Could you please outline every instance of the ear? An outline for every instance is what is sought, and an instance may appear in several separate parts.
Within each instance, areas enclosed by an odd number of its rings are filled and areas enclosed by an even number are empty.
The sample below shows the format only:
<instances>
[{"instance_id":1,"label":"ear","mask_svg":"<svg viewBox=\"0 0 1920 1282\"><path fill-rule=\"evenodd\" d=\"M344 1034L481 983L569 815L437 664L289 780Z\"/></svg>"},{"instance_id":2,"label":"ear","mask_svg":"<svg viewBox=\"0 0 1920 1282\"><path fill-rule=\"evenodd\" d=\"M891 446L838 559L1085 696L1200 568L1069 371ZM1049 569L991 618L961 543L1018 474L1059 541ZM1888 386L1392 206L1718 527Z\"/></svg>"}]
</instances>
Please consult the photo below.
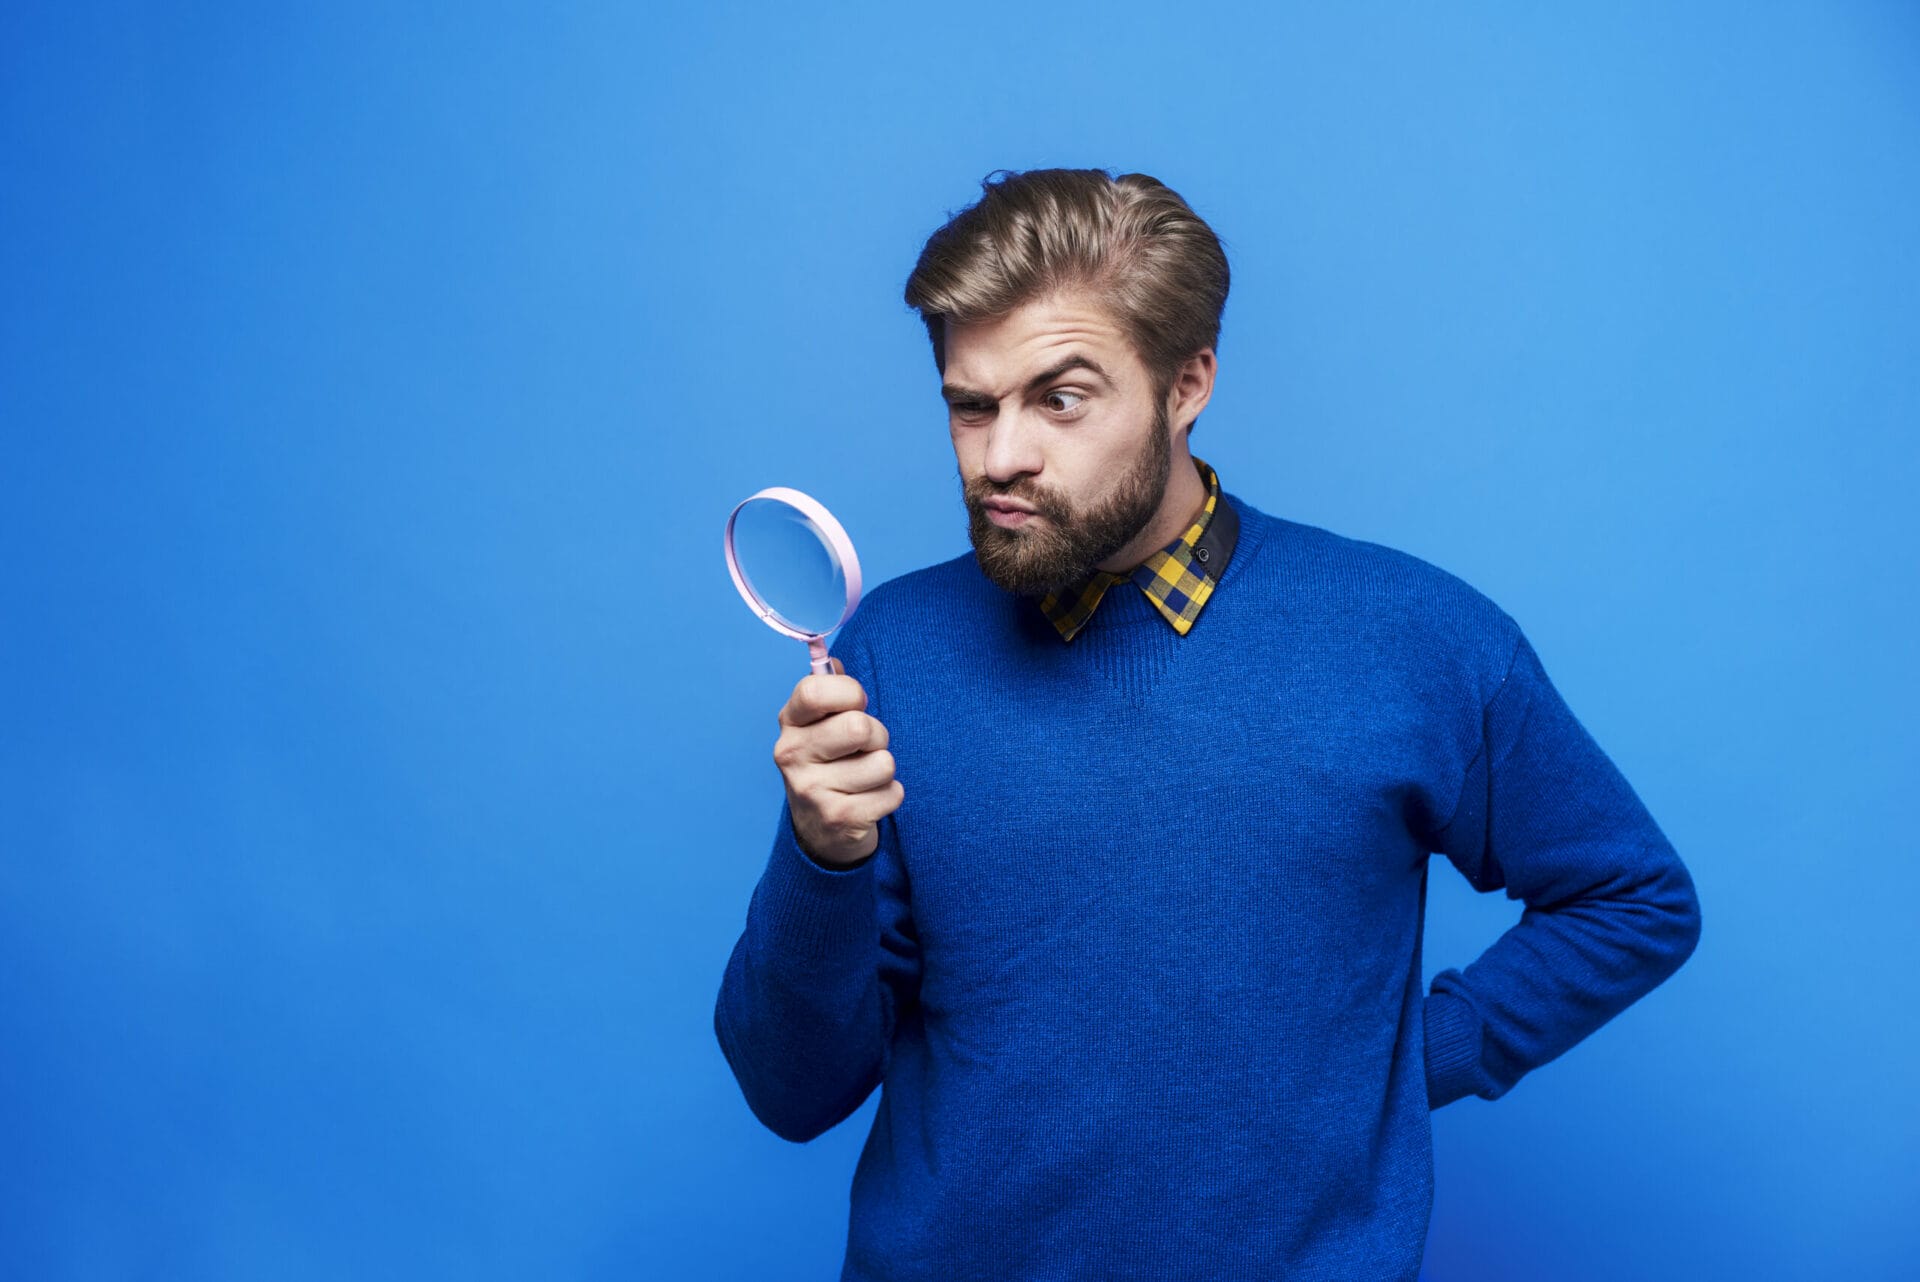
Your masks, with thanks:
<instances>
[{"instance_id":1,"label":"ear","mask_svg":"<svg viewBox=\"0 0 1920 1282\"><path fill-rule=\"evenodd\" d=\"M1216 357L1212 348L1205 348L1189 357L1178 370L1170 386L1168 414L1169 420L1180 430L1187 430L1210 401L1216 375Z\"/></svg>"}]
</instances>

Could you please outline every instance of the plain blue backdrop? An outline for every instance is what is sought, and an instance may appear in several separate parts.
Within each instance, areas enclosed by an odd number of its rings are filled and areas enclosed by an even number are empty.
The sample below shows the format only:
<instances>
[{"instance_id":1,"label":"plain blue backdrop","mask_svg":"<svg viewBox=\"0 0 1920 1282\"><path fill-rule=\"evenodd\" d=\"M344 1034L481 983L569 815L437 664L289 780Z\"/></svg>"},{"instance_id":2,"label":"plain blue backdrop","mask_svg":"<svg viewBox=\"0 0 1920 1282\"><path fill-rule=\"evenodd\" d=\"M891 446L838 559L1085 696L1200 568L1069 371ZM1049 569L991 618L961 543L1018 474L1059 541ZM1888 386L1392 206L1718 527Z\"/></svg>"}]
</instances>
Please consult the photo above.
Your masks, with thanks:
<instances>
[{"instance_id":1,"label":"plain blue backdrop","mask_svg":"<svg viewBox=\"0 0 1920 1282\"><path fill-rule=\"evenodd\" d=\"M1468 579L1522 622L1565 696L1683 852L1704 905L1701 947L1675 978L1496 1103L1470 1098L1438 1112L1429 1280L1911 1278L1920 1267L1915 794L1920 354L1920 13L1907 3L1359 6L573 7L7 5L0 29L0 1277L29 1279L834 1278L854 1163L874 1102L814 1144L788 1145L752 1120L712 1036L712 1002L780 814L774 719L806 657L751 617L726 577L719 535L731 504L769 483L802 487L842 516L873 582L967 551L964 509L923 332L898 295L923 238L995 168L1085 164L1159 175L1215 224L1234 267L1216 396L1193 440L1230 488L1275 513L1408 550ZM1426 970L1465 964L1519 917L1513 901L1476 894L1441 860L1432 879Z\"/></svg>"}]
</instances>

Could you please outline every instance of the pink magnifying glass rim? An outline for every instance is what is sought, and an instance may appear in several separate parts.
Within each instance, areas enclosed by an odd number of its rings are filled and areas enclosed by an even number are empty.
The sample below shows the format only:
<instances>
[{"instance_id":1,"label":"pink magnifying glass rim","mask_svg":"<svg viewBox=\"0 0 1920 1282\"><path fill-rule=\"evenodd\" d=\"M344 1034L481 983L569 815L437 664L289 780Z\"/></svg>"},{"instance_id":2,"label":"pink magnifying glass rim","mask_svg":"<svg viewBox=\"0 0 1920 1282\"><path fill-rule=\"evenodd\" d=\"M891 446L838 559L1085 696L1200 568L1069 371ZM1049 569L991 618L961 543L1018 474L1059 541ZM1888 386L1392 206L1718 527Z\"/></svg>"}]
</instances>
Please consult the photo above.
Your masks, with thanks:
<instances>
[{"instance_id":1,"label":"pink magnifying glass rim","mask_svg":"<svg viewBox=\"0 0 1920 1282\"><path fill-rule=\"evenodd\" d=\"M824 638L845 623L858 604L862 588L861 570L851 539L825 506L805 493L788 487L766 487L740 501L729 514L724 531L724 549L729 572L741 596L769 626L789 637L808 643L814 673L829 673L828 649ZM786 503L807 516L825 537L840 566L847 585L847 602L841 617L824 632L814 635L787 624L755 595L739 565L734 544L735 518L747 504L766 498Z\"/></svg>"}]
</instances>

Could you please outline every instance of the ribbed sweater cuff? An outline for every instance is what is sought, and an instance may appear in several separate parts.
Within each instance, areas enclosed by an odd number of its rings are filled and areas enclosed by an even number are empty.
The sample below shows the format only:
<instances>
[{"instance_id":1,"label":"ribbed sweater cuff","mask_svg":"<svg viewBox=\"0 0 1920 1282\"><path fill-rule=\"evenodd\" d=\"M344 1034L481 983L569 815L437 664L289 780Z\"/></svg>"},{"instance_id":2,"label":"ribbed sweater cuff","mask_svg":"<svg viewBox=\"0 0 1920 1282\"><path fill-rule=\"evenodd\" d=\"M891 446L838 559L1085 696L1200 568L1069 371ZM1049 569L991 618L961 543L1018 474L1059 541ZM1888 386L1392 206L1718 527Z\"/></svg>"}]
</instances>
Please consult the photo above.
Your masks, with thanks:
<instances>
[{"instance_id":1,"label":"ribbed sweater cuff","mask_svg":"<svg viewBox=\"0 0 1920 1282\"><path fill-rule=\"evenodd\" d=\"M879 931L872 857L840 870L817 863L800 847L792 827L790 809L783 803L774 849L756 893L776 956L805 961L819 961L845 957L870 966Z\"/></svg>"},{"instance_id":2,"label":"ribbed sweater cuff","mask_svg":"<svg viewBox=\"0 0 1920 1282\"><path fill-rule=\"evenodd\" d=\"M1435 990L1426 995L1423 1006L1426 1077L1430 1110L1438 1108L1475 1092L1480 1074L1481 1031L1477 1014L1467 1001L1451 993Z\"/></svg>"}]
</instances>

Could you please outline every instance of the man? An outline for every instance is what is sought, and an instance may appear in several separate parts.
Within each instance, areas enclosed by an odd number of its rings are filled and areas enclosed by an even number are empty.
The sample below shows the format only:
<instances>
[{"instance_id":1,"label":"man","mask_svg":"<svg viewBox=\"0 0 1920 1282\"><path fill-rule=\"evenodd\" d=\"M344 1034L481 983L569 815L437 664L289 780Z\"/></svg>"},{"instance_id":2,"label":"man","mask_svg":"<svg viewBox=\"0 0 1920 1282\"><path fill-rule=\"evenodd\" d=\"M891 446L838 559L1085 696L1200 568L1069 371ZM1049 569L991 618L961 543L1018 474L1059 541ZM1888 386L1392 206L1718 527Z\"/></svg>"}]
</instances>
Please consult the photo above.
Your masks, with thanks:
<instances>
[{"instance_id":1,"label":"man","mask_svg":"<svg viewBox=\"0 0 1920 1282\"><path fill-rule=\"evenodd\" d=\"M1259 511L1189 452L1189 436L1211 393L1229 269L1214 234L1174 192L1147 176L1054 170L990 176L981 199L932 235L906 287L931 336L967 510L973 552L881 584L836 637L834 674L803 677L782 711L774 754L788 797L715 1006L715 1034L755 1116L796 1143L823 1134L885 1085L853 1182L843 1279L1416 1279L1433 1200L1429 1111L1471 1094L1493 1101L1663 981L1693 952L1701 919L1691 876L1627 782L1562 701L1515 620L1463 581L1411 555ZM1430 854L1441 853L1479 890L1525 901L1522 918L1467 968L1442 970L1423 993L1420 943Z\"/></svg>"}]
</instances>

